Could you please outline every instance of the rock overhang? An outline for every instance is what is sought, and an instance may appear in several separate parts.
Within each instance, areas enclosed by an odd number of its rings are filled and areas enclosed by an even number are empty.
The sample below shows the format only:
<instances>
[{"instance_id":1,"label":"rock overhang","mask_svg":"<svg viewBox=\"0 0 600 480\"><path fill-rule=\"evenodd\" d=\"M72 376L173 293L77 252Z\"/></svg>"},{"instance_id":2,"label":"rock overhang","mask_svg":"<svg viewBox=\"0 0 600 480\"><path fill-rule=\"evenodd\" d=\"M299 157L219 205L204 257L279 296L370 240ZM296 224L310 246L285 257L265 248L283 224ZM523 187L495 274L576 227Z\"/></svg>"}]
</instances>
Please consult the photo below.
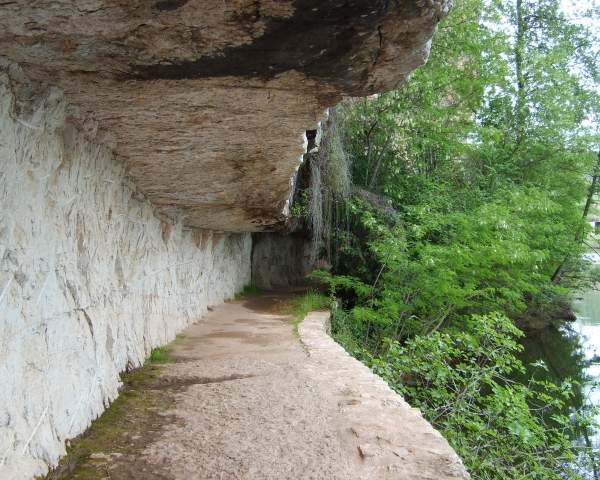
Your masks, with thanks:
<instances>
[{"instance_id":1,"label":"rock overhang","mask_svg":"<svg viewBox=\"0 0 600 480\"><path fill-rule=\"evenodd\" d=\"M109 144L125 162L129 174L142 192L165 215L181 218L188 226L232 232L272 230L283 225L293 176L305 150L304 131L314 129L326 109L347 96L364 96L394 88L426 60L435 25L451 6L447 0L366 1L266 0L40 0L34 2L16 1L0 5L0 56L19 65L29 78L62 88L69 101L69 118L98 142Z\"/></svg>"}]
</instances>

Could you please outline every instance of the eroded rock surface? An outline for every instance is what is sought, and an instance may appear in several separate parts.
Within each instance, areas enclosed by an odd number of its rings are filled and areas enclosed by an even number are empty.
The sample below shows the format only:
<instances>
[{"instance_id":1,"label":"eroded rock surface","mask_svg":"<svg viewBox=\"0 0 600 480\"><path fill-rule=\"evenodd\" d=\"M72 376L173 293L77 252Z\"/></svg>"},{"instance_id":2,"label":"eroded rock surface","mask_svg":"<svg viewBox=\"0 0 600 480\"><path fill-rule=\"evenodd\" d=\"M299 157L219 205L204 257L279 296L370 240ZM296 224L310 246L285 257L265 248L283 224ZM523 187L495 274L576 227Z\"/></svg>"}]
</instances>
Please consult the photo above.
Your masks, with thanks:
<instances>
[{"instance_id":1,"label":"eroded rock surface","mask_svg":"<svg viewBox=\"0 0 600 480\"><path fill-rule=\"evenodd\" d=\"M283 235L276 233L259 233L253 235L252 266L252 283L259 288L266 290L286 289L310 285L310 279L306 277L315 269L315 261L311 257L311 241L302 234L293 234Z\"/></svg>"},{"instance_id":2,"label":"eroded rock surface","mask_svg":"<svg viewBox=\"0 0 600 480\"><path fill-rule=\"evenodd\" d=\"M70 103L69 117L88 127L87 135L115 147L127 164L127 171L151 201L172 217L179 217L189 226L230 231L253 231L273 229L284 221L291 178L304 151L304 131L314 128L326 108L347 95L367 95L393 88L425 60L435 25L448 9L450 0L365 1L273 0L51 0L0 2L0 56L20 64L29 76L63 88Z\"/></svg>"},{"instance_id":3,"label":"eroded rock surface","mask_svg":"<svg viewBox=\"0 0 600 480\"><path fill-rule=\"evenodd\" d=\"M208 306L223 302L250 281L250 234L218 234L208 231L192 231L159 216L125 175L123 166L107 148L88 142L80 132L65 122L65 98L56 88L31 105L31 114L23 118L14 109L20 99L13 94L10 77L0 70L0 480L27 480L53 466L65 452L65 441L82 433L118 394L120 371L142 365L153 347L167 343L183 328L202 317Z\"/></svg>"}]
</instances>

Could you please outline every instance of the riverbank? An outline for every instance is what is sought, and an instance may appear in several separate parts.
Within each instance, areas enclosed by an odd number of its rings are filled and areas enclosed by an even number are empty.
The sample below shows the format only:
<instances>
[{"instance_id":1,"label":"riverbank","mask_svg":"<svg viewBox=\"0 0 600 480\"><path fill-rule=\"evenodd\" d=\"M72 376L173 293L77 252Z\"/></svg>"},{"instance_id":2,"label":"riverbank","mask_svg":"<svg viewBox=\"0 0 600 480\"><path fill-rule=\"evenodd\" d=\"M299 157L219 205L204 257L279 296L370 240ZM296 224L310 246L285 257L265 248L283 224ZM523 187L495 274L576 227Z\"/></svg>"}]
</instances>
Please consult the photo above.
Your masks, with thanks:
<instances>
[{"instance_id":1,"label":"riverbank","mask_svg":"<svg viewBox=\"0 0 600 480\"><path fill-rule=\"evenodd\" d=\"M546 380L558 383L569 382L573 389L573 394L563 409L554 413L562 415L574 415L574 412L591 412L600 406L600 391L598 387L600 377L600 291L588 290L573 295L572 310L576 319L569 322L559 322L551 321L543 328L526 330L526 335L520 340L523 350L519 356L526 368L525 373L516 376L517 380L524 381L534 378L538 380ZM586 461L579 464L587 478L594 478L593 467L589 465L589 458L600 458L600 434L597 428L590 428L576 431L571 441L582 451L587 450ZM538 366L541 361L544 365L543 369ZM600 416L596 415L596 421L600 421Z\"/></svg>"},{"instance_id":2,"label":"riverbank","mask_svg":"<svg viewBox=\"0 0 600 480\"><path fill-rule=\"evenodd\" d=\"M522 330L526 332L543 330L549 328L559 328L566 323L576 322L577 316L570 298L560 298L544 306L536 305L530 305L527 310L515 318L516 325Z\"/></svg>"}]
</instances>

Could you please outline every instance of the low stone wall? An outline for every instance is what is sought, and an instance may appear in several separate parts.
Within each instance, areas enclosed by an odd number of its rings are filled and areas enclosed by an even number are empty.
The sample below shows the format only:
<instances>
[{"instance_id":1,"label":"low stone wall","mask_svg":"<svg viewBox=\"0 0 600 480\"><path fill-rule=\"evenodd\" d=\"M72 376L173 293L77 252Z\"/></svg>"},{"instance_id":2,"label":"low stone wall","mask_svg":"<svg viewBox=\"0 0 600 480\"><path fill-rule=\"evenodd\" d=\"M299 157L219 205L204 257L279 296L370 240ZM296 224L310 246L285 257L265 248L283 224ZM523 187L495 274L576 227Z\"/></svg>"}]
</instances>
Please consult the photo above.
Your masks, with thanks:
<instances>
[{"instance_id":1,"label":"low stone wall","mask_svg":"<svg viewBox=\"0 0 600 480\"><path fill-rule=\"evenodd\" d=\"M350 451L354 451L360 458L360 478L367 480L406 479L465 480L470 478L459 458L447 442L421 415L419 410L411 407L378 376L363 364L351 356L327 334L330 316L328 312L311 312L299 326L299 333L310 357L310 368L317 370L313 376L320 379L324 391L328 391L337 401L338 412L336 420L340 436Z\"/></svg>"},{"instance_id":2,"label":"low stone wall","mask_svg":"<svg viewBox=\"0 0 600 480\"><path fill-rule=\"evenodd\" d=\"M182 329L200 318L209 305L221 303L250 281L251 236L247 235L220 235L206 231L185 231L180 223L158 218L153 207L135 191L122 166L109 150L87 141L65 118L65 101L60 91L49 89L24 105L16 98L9 76L0 70L0 479L26 479L45 472L65 451L65 441L83 432L118 394L120 371L141 365L153 347L167 343Z\"/></svg>"}]
</instances>

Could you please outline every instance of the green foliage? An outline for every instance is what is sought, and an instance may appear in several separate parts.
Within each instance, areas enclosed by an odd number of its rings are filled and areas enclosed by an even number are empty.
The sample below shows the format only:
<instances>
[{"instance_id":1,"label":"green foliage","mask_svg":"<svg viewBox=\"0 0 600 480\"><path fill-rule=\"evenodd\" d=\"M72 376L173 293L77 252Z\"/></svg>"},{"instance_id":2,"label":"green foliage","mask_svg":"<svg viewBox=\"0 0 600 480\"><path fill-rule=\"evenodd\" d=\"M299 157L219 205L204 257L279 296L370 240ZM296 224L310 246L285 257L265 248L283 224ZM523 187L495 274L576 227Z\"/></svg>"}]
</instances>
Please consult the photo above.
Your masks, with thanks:
<instances>
[{"instance_id":1,"label":"green foliage","mask_svg":"<svg viewBox=\"0 0 600 480\"><path fill-rule=\"evenodd\" d=\"M510 380L524 368L517 359L519 331L509 319L522 318L529 310L556 311L571 289L591 284L595 278L580 259L585 247L581 242L589 228L582 213L600 139L595 128L600 104L593 32L562 15L559 0L497 2L462 0L439 26L428 65L417 71L401 90L346 103L338 113L345 119L335 134L351 168L352 194L342 199L324 195L333 179L325 179L319 193L330 199L322 205L329 223L332 272L318 272L315 276L328 285L334 300L332 332L348 351L372 367L440 429L463 458L475 479L582 479L574 464L594 461L590 455L579 454L571 442L574 431L588 428L589 418L573 411L570 419L565 413L577 385L533 378L521 383ZM558 282L552 281L558 267L569 270Z\"/></svg>"},{"instance_id":2,"label":"green foliage","mask_svg":"<svg viewBox=\"0 0 600 480\"><path fill-rule=\"evenodd\" d=\"M251 283L245 286L244 287L241 292L238 292L235 296L236 299L241 299L250 297L262 294L263 292L261 288Z\"/></svg>"},{"instance_id":3,"label":"green foliage","mask_svg":"<svg viewBox=\"0 0 600 480\"><path fill-rule=\"evenodd\" d=\"M152 350L149 359L150 363L165 363L168 359L168 348L166 347L157 347L153 349Z\"/></svg>"},{"instance_id":4,"label":"green foliage","mask_svg":"<svg viewBox=\"0 0 600 480\"><path fill-rule=\"evenodd\" d=\"M600 104L593 82L595 69L590 48L591 32L566 20L555 0L496 4L475 0L463 0L440 26L428 65L416 72L404 89L349 103L344 108L345 151L351 159L353 184L371 195L355 195L344 203L344 208L332 222L333 277L326 279L364 330L364 340L379 343L382 337L402 338L439 329L454 317L499 310L514 318L533 305L542 309L566 297L569 288L584 286L594 279L579 259L584 250L581 239L588 226L581 214L588 174L592 170L598 138L590 124ZM565 264L569 270L559 285L550 281L558 266ZM390 200L392 213L382 214L377 198ZM491 27L498 24L515 26L515 30Z\"/></svg>"},{"instance_id":5,"label":"green foliage","mask_svg":"<svg viewBox=\"0 0 600 480\"><path fill-rule=\"evenodd\" d=\"M291 215L297 218L307 218L308 214L308 204L309 200L308 196L309 192L307 190L303 190L298 196L295 202L293 203L291 211Z\"/></svg>"},{"instance_id":6,"label":"green foliage","mask_svg":"<svg viewBox=\"0 0 600 480\"><path fill-rule=\"evenodd\" d=\"M330 303L330 299L322 294L312 290L307 292L292 303L290 310L295 328L296 334L298 326L303 320L307 314L313 311L323 310L329 308Z\"/></svg>"},{"instance_id":7,"label":"green foliage","mask_svg":"<svg viewBox=\"0 0 600 480\"><path fill-rule=\"evenodd\" d=\"M552 417L552 424L544 423L539 410L560 411L572 394L571 384L558 385L532 378L527 385L511 382L508 378L514 370L523 370L522 364L514 356L521 348L515 339L522 334L507 317L496 313L472 316L462 322L461 329L416 336L402 345L392 339L386 343L386 350L379 358L369 358L370 365L413 405L421 409L424 414L445 436L466 464L473 478L492 479L573 479L580 478L574 466L577 456L571 446L569 434L575 427L569 418L557 414Z\"/></svg>"}]
</instances>

